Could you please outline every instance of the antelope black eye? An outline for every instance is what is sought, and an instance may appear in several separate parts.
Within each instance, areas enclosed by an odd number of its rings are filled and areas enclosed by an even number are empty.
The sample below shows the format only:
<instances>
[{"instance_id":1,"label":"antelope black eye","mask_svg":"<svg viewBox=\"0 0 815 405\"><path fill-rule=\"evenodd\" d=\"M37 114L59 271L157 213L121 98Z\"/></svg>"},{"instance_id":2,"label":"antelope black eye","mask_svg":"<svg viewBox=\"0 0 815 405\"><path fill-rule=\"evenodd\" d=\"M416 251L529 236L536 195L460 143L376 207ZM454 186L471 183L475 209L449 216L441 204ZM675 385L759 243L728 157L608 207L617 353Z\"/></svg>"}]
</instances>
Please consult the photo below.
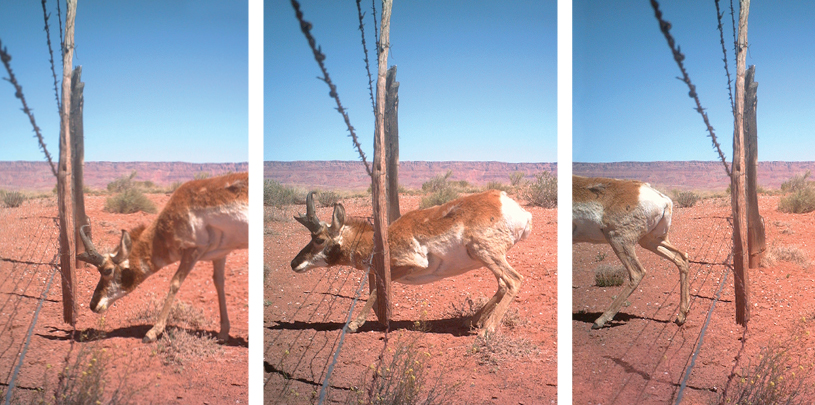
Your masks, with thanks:
<instances>
[{"instance_id":1,"label":"antelope black eye","mask_svg":"<svg viewBox=\"0 0 815 405\"><path fill-rule=\"evenodd\" d=\"M321 244L325 243L325 239L321 238L315 238L314 241L316 244L323 245Z\"/></svg>"},{"instance_id":2,"label":"antelope black eye","mask_svg":"<svg viewBox=\"0 0 815 405\"><path fill-rule=\"evenodd\" d=\"M101 274L106 277L111 275L113 270L112 268L102 268L104 269L100 269Z\"/></svg>"}]
</instances>

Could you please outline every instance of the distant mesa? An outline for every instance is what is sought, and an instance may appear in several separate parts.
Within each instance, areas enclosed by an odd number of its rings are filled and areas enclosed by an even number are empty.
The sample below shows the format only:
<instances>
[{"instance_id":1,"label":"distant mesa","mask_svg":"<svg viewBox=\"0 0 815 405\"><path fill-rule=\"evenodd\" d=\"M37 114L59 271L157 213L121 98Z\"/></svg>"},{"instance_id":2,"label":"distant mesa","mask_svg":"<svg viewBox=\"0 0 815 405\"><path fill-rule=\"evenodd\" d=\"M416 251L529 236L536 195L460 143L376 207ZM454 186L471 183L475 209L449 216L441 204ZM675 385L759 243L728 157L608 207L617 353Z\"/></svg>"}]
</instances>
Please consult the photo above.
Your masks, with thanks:
<instances>
[{"instance_id":1,"label":"distant mesa","mask_svg":"<svg viewBox=\"0 0 815 405\"><path fill-rule=\"evenodd\" d=\"M236 163L196 163L174 162L88 162L84 166L84 182L86 187L93 189L105 189L109 183L117 178L137 171L136 181L151 181L160 186L168 186L177 181L187 181L193 179L198 173L208 173L213 176L228 172L239 172L248 170L248 163L244 162ZM0 161L0 189L11 190L50 191L55 187L56 181L47 162L15 161Z\"/></svg>"}]
</instances>

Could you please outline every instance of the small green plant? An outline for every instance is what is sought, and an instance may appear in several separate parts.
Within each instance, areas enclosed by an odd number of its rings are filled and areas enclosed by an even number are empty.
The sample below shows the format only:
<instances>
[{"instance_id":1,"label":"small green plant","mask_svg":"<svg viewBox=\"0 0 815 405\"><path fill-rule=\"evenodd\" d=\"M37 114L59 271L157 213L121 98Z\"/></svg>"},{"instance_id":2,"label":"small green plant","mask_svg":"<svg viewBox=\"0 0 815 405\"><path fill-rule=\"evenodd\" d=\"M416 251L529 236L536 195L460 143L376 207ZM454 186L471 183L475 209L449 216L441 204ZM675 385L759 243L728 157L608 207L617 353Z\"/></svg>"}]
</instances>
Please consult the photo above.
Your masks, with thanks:
<instances>
[{"instance_id":1,"label":"small green plant","mask_svg":"<svg viewBox=\"0 0 815 405\"><path fill-rule=\"evenodd\" d=\"M628 278L628 272L622 265L601 264L595 268L595 282L596 286L600 287L621 286Z\"/></svg>"},{"instance_id":2,"label":"small green plant","mask_svg":"<svg viewBox=\"0 0 815 405\"><path fill-rule=\"evenodd\" d=\"M351 388L346 404L397 405L423 405L446 404L453 400L457 385L449 386L441 383L441 374L434 376L427 375L427 362L433 358L431 353L418 347L415 339L406 343L400 341L391 352L390 360L377 367L376 363L371 364L363 375L359 385ZM374 374L372 379L369 373Z\"/></svg>"},{"instance_id":3,"label":"small green plant","mask_svg":"<svg viewBox=\"0 0 815 405\"><path fill-rule=\"evenodd\" d=\"M422 191L427 192L437 192L445 189L452 188L448 181L448 180L452 175L452 170L448 170L444 175L440 174L433 178L422 184Z\"/></svg>"},{"instance_id":4,"label":"small green plant","mask_svg":"<svg viewBox=\"0 0 815 405\"><path fill-rule=\"evenodd\" d=\"M548 172L543 172L535 175L535 180L528 185L522 196L527 201L531 204L545 208L557 208L557 177Z\"/></svg>"},{"instance_id":5,"label":"small green plant","mask_svg":"<svg viewBox=\"0 0 815 405\"><path fill-rule=\"evenodd\" d=\"M11 208L15 208L21 206L27 198L23 193L16 191L3 191L0 196L2 197L3 202L5 206Z\"/></svg>"},{"instance_id":6,"label":"small green plant","mask_svg":"<svg viewBox=\"0 0 815 405\"><path fill-rule=\"evenodd\" d=\"M211 177L211 173L207 172L199 172L194 175L194 180L201 180L206 179Z\"/></svg>"},{"instance_id":7,"label":"small green plant","mask_svg":"<svg viewBox=\"0 0 815 405\"><path fill-rule=\"evenodd\" d=\"M815 188L807 186L807 187L797 189L787 196L780 198L778 205L778 209L780 212L791 213L806 213L815 211Z\"/></svg>"},{"instance_id":8,"label":"small green plant","mask_svg":"<svg viewBox=\"0 0 815 405\"><path fill-rule=\"evenodd\" d=\"M599 263L600 262L601 262L605 259L606 255L606 254L602 252L598 252L595 258L595 261Z\"/></svg>"},{"instance_id":9,"label":"small green plant","mask_svg":"<svg viewBox=\"0 0 815 405\"><path fill-rule=\"evenodd\" d=\"M133 188L133 181L137 175L137 171L133 170L130 175L124 175L120 177L109 183L108 182L107 189L108 191L114 193L120 193L126 190Z\"/></svg>"},{"instance_id":10,"label":"small green plant","mask_svg":"<svg viewBox=\"0 0 815 405\"><path fill-rule=\"evenodd\" d=\"M114 196L108 198L105 203L104 210L108 212L124 214L129 214L141 211L147 213L156 213L157 210L154 204L139 190L135 188L130 188Z\"/></svg>"},{"instance_id":11,"label":"small green plant","mask_svg":"<svg viewBox=\"0 0 815 405\"><path fill-rule=\"evenodd\" d=\"M279 181L268 179L264 181L264 205L281 208L285 205L301 204L305 202L305 194L292 187L283 185Z\"/></svg>"},{"instance_id":12,"label":"small green plant","mask_svg":"<svg viewBox=\"0 0 815 405\"><path fill-rule=\"evenodd\" d=\"M673 201L676 207L681 208L685 208L692 207L701 199L700 195L692 191L684 191L674 190L672 194L673 194Z\"/></svg>"},{"instance_id":13,"label":"small green plant","mask_svg":"<svg viewBox=\"0 0 815 405\"><path fill-rule=\"evenodd\" d=\"M791 334L781 341L774 340L764 347L757 357L749 357L749 363L729 382L720 399L719 403L736 404L810 404L814 394L811 379L813 369L810 355L800 348L811 346L806 343L810 334L806 327L808 320L804 317L792 330Z\"/></svg>"}]
</instances>

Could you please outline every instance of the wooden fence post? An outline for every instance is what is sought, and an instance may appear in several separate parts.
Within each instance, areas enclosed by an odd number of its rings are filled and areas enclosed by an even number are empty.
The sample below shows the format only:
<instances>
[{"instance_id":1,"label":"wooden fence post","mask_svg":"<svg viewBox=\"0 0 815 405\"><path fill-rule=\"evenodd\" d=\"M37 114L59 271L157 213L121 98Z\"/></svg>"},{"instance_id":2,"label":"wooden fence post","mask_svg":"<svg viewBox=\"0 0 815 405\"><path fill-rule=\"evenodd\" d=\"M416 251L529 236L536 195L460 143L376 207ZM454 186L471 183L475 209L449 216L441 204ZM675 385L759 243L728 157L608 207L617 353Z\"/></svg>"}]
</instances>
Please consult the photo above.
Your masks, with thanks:
<instances>
[{"instance_id":1,"label":"wooden fence post","mask_svg":"<svg viewBox=\"0 0 815 405\"><path fill-rule=\"evenodd\" d=\"M82 67L78 66L73 71L71 85L71 118L70 123L72 147L72 172L74 207L74 241L79 240L79 228L84 225L90 225L85 211L84 194L84 127L83 123L84 91L84 84L81 80ZM76 254L84 252L86 247L81 243L76 243ZM75 259L75 268L84 267L85 263ZM85 233L92 238L92 229L89 227Z\"/></svg>"},{"instance_id":2,"label":"wooden fence post","mask_svg":"<svg viewBox=\"0 0 815 405\"><path fill-rule=\"evenodd\" d=\"M63 320L74 327L76 320L76 306L74 298L74 288L76 281L74 263L75 246L74 233L74 216L70 176L72 172L71 151L71 132L70 127L71 107L72 57L74 46L74 29L77 0L68 0L63 55L62 107L60 133L60 147L58 171L58 202L60 233L60 265L62 274Z\"/></svg>"},{"instance_id":3,"label":"wooden fence post","mask_svg":"<svg viewBox=\"0 0 815 405\"><path fill-rule=\"evenodd\" d=\"M380 49L378 61L378 71L376 105L376 124L374 144L374 159L372 167L372 191L374 226L374 250L372 266L376 274L377 305L375 310L380 322L387 328L389 327L390 309L390 284L391 280L390 267L390 257L388 243L386 186L385 169L385 138L384 134L385 122L386 75L389 46L389 27L392 5L392 0L384 0L381 20L380 41Z\"/></svg>"},{"instance_id":4,"label":"wooden fence post","mask_svg":"<svg viewBox=\"0 0 815 405\"><path fill-rule=\"evenodd\" d=\"M745 86L745 71L747 44L747 27L750 0L740 0L738 39L736 92L735 93L735 118L733 146L734 150L731 183L731 199L733 215L733 247L734 279L736 310L736 323L746 325L750 318L749 297L749 250L747 244L747 212L745 182L744 118Z\"/></svg>"},{"instance_id":5,"label":"wooden fence post","mask_svg":"<svg viewBox=\"0 0 815 405\"><path fill-rule=\"evenodd\" d=\"M385 113L385 134L387 169L388 223L390 224L401 216L399 202L398 185L399 149L398 126L398 96L399 82L396 81L396 74L397 68L395 64L387 70L386 86L387 90Z\"/></svg>"},{"instance_id":6,"label":"wooden fence post","mask_svg":"<svg viewBox=\"0 0 815 405\"><path fill-rule=\"evenodd\" d=\"M757 197L757 88L758 84L755 80L755 64L747 70L745 81L744 128L746 152L746 171L747 185L746 185L748 216L747 220L748 230L749 268L754 269L759 267L762 258L766 247L764 220L759 211Z\"/></svg>"}]
</instances>

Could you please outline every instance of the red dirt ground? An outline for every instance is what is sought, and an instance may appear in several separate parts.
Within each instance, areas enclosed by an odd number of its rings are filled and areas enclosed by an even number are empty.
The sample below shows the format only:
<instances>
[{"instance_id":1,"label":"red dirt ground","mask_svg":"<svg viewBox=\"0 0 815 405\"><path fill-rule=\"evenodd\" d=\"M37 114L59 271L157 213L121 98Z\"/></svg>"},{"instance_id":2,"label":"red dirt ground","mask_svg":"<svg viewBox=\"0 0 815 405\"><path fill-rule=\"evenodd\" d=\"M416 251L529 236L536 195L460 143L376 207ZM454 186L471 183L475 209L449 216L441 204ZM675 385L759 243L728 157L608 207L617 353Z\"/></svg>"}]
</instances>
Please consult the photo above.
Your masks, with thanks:
<instances>
[{"instance_id":1,"label":"red dirt ground","mask_svg":"<svg viewBox=\"0 0 815 405\"><path fill-rule=\"evenodd\" d=\"M533 215L533 231L528 239L519 243L509 251L508 262L526 278L508 313L516 310L521 325L511 328L504 325L499 331L513 343L527 338L538 350L527 357L510 357L496 364L480 364L472 351L477 336L463 326L464 319L451 315L452 305L462 306L466 298L491 297L497 288L495 278L484 268L457 277L421 286L413 286L394 283L392 289L392 316L388 347L392 350L402 344L413 342L424 356L429 387L438 378L446 386L458 385L450 404L533 404L556 403L557 359L556 288L557 281L556 210L525 206ZM336 267L328 270L316 269L304 274L294 274L289 263L310 239L308 231L291 217L296 213L305 211L305 206L288 206L272 215L285 220L266 223L265 254L265 402L274 404L311 403L318 394L340 333L363 272L348 267ZM351 386L366 390L370 380L362 379L382 351L385 332L371 314L358 333L347 334L330 382L327 398L333 403L344 403ZM342 200L348 215L370 216L370 198ZM403 212L418 208L419 196L405 196L399 201ZM332 208L317 208L317 215L324 220L330 219ZM355 311L356 316L368 295L364 291ZM426 331L415 331L415 321L422 321Z\"/></svg>"},{"instance_id":2,"label":"red dirt ground","mask_svg":"<svg viewBox=\"0 0 815 405\"><path fill-rule=\"evenodd\" d=\"M163 365L158 343L144 344L141 339L152 325L152 321L139 321L137 314L156 300L163 301L177 264L170 265L151 277L129 295L120 299L102 316L91 312L87 307L99 276L95 269L81 265L77 272L77 332L104 332L103 337L86 341L74 340L72 349L71 328L62 321L60 274L55 275L41 310L14 390L12 403L28 403L36 396L37 388L52 392L57 385L57 371L66 365L66 357L75 358L78 351L104 350L109 357L108 396L118 382L140 391L132 398L135 403L186 404L248 403L248 366L248 255L246 249L229 254L226 265L226 293L231 325L230 340L213 354L203 356L193 355L181 364ZM32 316L52 270L50 266L15 263L0 259L0 385L0 392L4 397L14 369L18 363ZM0 258L49 263L55 257L57 244L56 207L55 198L28 201L18 208L0 208ZM201 262L187 277L176 298L203 313L204 323L201 329L186 329L192 332L201 331L215 338L220 327L217 295L213 285L211 263ZM86 201L87 213L92 218L94 243L101 252L118 244L121 230L152 221L157 214L113 214L102 211L106 196L87 196ZM169 195L147 195L159 209L168 201ZM125 371L130 374L123 380Z\"/></svg>"},{"instance_id":3,"label":"red dirt ground","mask_svg":"<svg viewBox=\"0 0 815 405\"><path fill-rule=\"evenodd\" d=\"M622 265L607 245L576 244L573 250L573 400L575 404L660 404L676 402L679 391L694 352L699 344L699 336L726 268L722 265L690 264L691 307L687 322L680 327L674 323L679 303L679 275L674 265L637 246L638 256L648 272L613 322L599 330L591 330L592 323L610 304L620 287L595 287L593 269L601 263ZM736 383L746 376L745 367L759 363L759 352L769 345L782 345L797 338L798 342L785 346L791 356L803 356L802 366L811 370L815 340L811 335L813 328L815 278L810 269L801 265L780 261L773 266L750 270L751 317L747 330L735 323L733 276L730 270L716 306L682 396L682 404L711 404L717 402L727 388L728 395L737 390ZM692 262L722 263L729 255L731 229L726 219L730 214L730 198L705 200L690 208L675 208L670 235L671 242L680 249L686 250ZM777 211L779 196L759 196L760 211L765 220L767 245L800 247L810 258L815 258L815 245L807 242L815 229L815 214L785 214ZM811 400L814 379L811 371L806 380L808 394L799 399ZM735 376L732 383L727 382L732 372Z\"/></svg>"}]
</instances>

